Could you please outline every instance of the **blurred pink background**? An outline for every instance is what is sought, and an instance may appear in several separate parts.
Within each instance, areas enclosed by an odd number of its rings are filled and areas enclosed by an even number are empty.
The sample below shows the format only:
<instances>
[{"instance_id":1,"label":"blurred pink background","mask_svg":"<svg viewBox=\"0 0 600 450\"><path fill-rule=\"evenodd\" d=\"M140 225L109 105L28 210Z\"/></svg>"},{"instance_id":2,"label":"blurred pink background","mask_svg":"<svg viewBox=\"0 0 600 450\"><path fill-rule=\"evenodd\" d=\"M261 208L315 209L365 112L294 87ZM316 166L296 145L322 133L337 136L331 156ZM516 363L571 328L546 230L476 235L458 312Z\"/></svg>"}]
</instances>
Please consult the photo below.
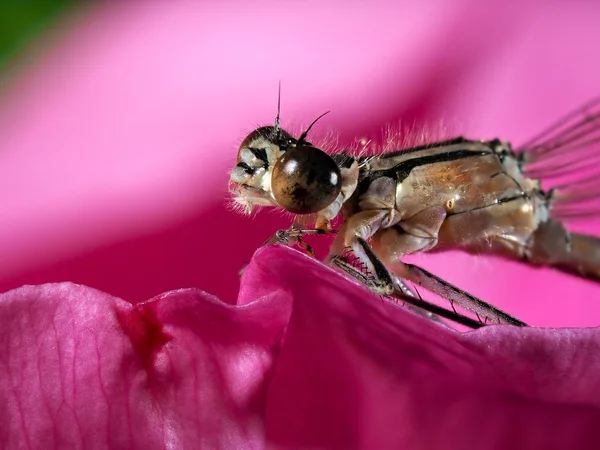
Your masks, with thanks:
<instances>
[{"instance_id":1,"label":"blurred pink background","mask_svg":"<svg viewBox=\"0 0 600 450\"><path fill-rule=\"evenodd\" d=\"M136 302L175 288L197 287L235 303L239 286L238 271L271 233L290 224L278 214L264 211L253 218L238 216L226 208L228 171L234 164L239 141L254 127L274 122L278 81L282 81L282 124L296 130L324 111L333 111L315 127L315 136L335 130L342 145L363 136L380 136L383 127L403 122L417 129L439 129L442 122L449 132L473 138L503 138L519 144L562 115L600 93L598 52L600 5L595 2L504 2L502 6L488 6L476 1L458 0L451 2L210 2L154 2L108 3L77 10L37 44L27 62L11 70L0 105L0 292L22 285L72 280ZM600 324L600 285L548 270L532 269L521 264L455 253L417 257L422 266L532 324L543 326L591 326ZM600 235L598 224L588 223L578 228Z\"/></svg>"}]
</instances>

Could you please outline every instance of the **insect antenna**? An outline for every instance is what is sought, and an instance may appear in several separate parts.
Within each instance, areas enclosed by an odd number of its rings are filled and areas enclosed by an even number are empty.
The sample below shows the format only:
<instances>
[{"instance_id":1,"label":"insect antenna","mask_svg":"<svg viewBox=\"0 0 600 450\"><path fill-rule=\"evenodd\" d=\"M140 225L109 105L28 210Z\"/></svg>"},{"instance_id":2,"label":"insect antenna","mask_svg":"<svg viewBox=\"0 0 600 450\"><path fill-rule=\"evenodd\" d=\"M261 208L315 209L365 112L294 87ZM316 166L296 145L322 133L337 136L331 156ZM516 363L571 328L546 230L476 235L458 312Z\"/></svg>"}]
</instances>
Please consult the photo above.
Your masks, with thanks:
<instances>
[{"instance_id":1,"label":"insect antenna","mask_svg":"<svg viewBox=\"0 0 600 450\"><path fill-rule=\"evenodd\" d=\"M281 94L281 81L279 81L278 88L277 112L277 115L275 121L274 128L276 133L277 139L279 142L281 135L280 120L280 116Z\"/></svg>"},{"instance_id":2,"label":"insect antenna","mask_svg":"<svg viewBox=\"0 0 600 450\"><path fill-rule=\"evenodd\" d=\"M331 112L332 111L327 111L316 118L301 135L299 139L298 140L297 145L301 145L307 142L305 140L310 130L315 124L315 123L323 117Z\"/></svg>"}]
</instances>

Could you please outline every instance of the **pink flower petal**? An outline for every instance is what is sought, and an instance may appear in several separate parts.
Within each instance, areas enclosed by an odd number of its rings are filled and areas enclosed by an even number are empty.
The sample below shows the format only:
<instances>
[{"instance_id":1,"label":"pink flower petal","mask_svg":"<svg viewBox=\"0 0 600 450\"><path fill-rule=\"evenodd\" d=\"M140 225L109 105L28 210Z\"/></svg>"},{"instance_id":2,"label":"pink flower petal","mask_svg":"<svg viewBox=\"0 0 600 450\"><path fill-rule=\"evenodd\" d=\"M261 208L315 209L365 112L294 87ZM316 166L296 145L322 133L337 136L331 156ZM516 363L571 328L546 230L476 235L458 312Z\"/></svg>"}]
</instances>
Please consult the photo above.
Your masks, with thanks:
<instances>
[{"instance_id":1,"label":"pink flower petal","mask_svg":"<svg viewBox=\"0 0 600 450\"><path fill-rule=\"evenodd\" d=\"M135 306L97 290L69 283L27 286L0 296L0 394L3 406L0 412L0 440L3 448L138 448L263 448L265 395L278 341L289 314L290 301L276 291L244 307L232 307L201 291L189 289L170 292Z\"/></svg>"},{"instance_id":2,"label":"pink flower petal","mask_svg":"<svg viewBox=\"0 0 600 450\"><path fill-rule=\"evenodd\" d=\"M449 133L520 140L597 93L598 4L592 2L536 4L520 1L492 7L476 1L458 0L451 3L403 2L341 4L312 1L291 5L275 2L110 3L93 9L39 62L27 70L0 104L0 206L0 291L26 284L71 280L114 293L135 303L175 287L200 286L232 303L238 289L237 272L263 240L288 222L265 213L250 221L225 210L227 175L243 132L273 119L277 81L283 80L283 124L296 130L325 110L334 110L318 133L336 129L343 145L362 135L380 137L381 127L401 120L426 131L445 121ZM71 284L25 287L0 296L0 420L0 442L7 447L131 447L148 448L213 446L262 448L266 439L271 446L382 448L598 448L598 329L544 330L495 327L463 335L446 330L371 294L328 269L289 250L272 247L258 252L243 278L237 306L228 306L197 290L172 291L135 307L108 294ZM598 325L598 285L519 264L452 253L421 258L427 268L535 325Z\"/></svg>"},{"instance_id":3,"label":"pink flower petal","mask_svg":"<svg viewBox=\"0 0 600 450\"><path fill-rule=\"evenodd\" d=\"M0 103L0 204L3 208L0 223L0 291L28 284L72 280L137 302L175 288L199 286L232 303L238 292L237 271L276 229L289 226L289 221L264 212L251 221L225 209L227 176L244 132L273 120L278 80L282 81L282 121L296 130L327 110L333 112L314 129L316 136L332 131L339 134L341 146L366 135L378 139L385 125L412 124L417 134L442 127L447 133L522 141L568 110L598 93L599 60L596 56L600 30L595 23L599 2L503 2L492 5L474 0L443 2L353 2L351 9L345 3L312 1L289 4L274 1L204 2L111 2L92 6L75 19L56 27L66 32L63 38L43 40L44 57L24 70ZM597 325L600 309L598 285L486 256L474 257L459 252L425 256L422 262L429 270L532 323L557 326Z\"/></svg>"},{"instance_id":4,"label":"pink flower petal","mask_svg":"<svg viewBox=\"0 0 600 450\"><path fill-rule=\"evenodd\" d=\"M281 448L319 448L534 449L597 448L600 443L600 363L596 356L600 350L600 329L549 330L494 326L466 334L450 331L374 295L310 259L283 248L272 248L259 251L254 259L268 277L281 278L294 297L293 311L268 393L267 412L267 439Z\"/></svg>"},{"instance_id":5,"label":"pink flower petal","mask_svg":"<svg viewBox=\"0 0 600 450\"><path fill-rule=\"evenodd\" d=\"M392 448L495 448L592 448L600 446L600 364L596 356L600 350L599 329L544 330L496 326L465 334L451 331L371 293L344 276L293 250L272 245L256 253L244 276L238 306L231 306L197 290L172 291L136 306L93 289L68 283L25 287L0 295L0 396L4 406L0 411L0 440L6 448L74 447L105 448Z\"/></svg>"}]
</instances>

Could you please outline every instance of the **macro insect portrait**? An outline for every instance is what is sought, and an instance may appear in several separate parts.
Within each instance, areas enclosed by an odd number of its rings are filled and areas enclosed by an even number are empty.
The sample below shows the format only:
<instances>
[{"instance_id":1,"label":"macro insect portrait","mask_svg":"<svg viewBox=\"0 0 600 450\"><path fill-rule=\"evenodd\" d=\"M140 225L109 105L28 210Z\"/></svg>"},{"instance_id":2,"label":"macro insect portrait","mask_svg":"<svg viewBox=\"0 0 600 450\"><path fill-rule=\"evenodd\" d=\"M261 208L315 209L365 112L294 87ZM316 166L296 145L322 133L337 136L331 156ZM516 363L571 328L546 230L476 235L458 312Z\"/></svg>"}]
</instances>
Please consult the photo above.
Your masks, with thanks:
<instances>
[{"instance_id":1,"label":"macro insect portrait","mask_svg":"<svg viewBox=\"0 0 600 450\"><path fill-rule=\"evenodd\" d=\"M506 140L473 140L462 137L371 155L345 151L329 154L309 143L308 134L322 114L297 139L281 127L279 110L274 125L261 127L250 133L240 145L236 165L231 173L230 190L236 203L249 213L254 205L280 208L297 216L290 229L277 231L266 243L298 245L312 256L314 251L302 238L307 235L336 234L326 261L350 275L376 293L389 296L473 328L492 323L525 326L523 322L418 266L402 262L402 257L413 253L459 249L475 254L494 254L536 265L545 265L590 279L600 279L600 238L569 232L565 224L570 220L600 213L600 188L595 182L600 169L589 169L591 161L596 161L600 153L600 99L595 99L559 120L524 145L516 149ZM447 300L451 308L444 308L426 301L409 284L417 285ZM456 311L455 303L475 315L472 319ZM331 224L339 216L342 221L337 228Z\"/></svg>"}]
</instances>

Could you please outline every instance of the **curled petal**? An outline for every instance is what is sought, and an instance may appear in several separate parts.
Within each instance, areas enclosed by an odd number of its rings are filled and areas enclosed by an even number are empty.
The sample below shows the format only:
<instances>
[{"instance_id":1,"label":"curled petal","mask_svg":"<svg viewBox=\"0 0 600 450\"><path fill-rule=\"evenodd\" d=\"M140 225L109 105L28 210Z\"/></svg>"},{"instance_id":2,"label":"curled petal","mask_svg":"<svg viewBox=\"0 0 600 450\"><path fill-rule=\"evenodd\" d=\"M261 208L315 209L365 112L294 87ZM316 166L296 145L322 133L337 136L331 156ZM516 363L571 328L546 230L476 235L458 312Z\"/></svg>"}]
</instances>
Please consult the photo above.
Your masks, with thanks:
<instances>
[{"instance_id":1,"label":"curled petal","mask_svg":"<svg viewBox=\"0 0 600 450\"><path fill-rule=\"evenodd\" d=\"M294 307L269 391L266 413L267 439L283 447L322 448L423 448L431 449L500 448L599 448L600 430L597 425L600 418L600 363L596 355L600 352L600 333L598 329L547 329L494 326L463 334L440 326L366 290L308 258L284 248L273 247L256 254L256 261L270 277L284 279L294 299Z\"/></svg>"},{"instance_id":2,"label":"curled petal","mask_svg":"<svg viewBox=\"0 0 600 450\"><path fill-rule=\"evenodd\" d=\"M0 295L0 397L4 399L0 415L0 440L6 448L88 447L93 448L447 448L597 448L600 443L600 394L599 333L597 329L548 329L493 326L463 334L432 322L372 293L317 261L285 247L269 246L256 253L243 278L237 305L228 305L196 289L171 291L136 306L99 291L70 283L23 287Z\"/></svg>"}]
</instances>

